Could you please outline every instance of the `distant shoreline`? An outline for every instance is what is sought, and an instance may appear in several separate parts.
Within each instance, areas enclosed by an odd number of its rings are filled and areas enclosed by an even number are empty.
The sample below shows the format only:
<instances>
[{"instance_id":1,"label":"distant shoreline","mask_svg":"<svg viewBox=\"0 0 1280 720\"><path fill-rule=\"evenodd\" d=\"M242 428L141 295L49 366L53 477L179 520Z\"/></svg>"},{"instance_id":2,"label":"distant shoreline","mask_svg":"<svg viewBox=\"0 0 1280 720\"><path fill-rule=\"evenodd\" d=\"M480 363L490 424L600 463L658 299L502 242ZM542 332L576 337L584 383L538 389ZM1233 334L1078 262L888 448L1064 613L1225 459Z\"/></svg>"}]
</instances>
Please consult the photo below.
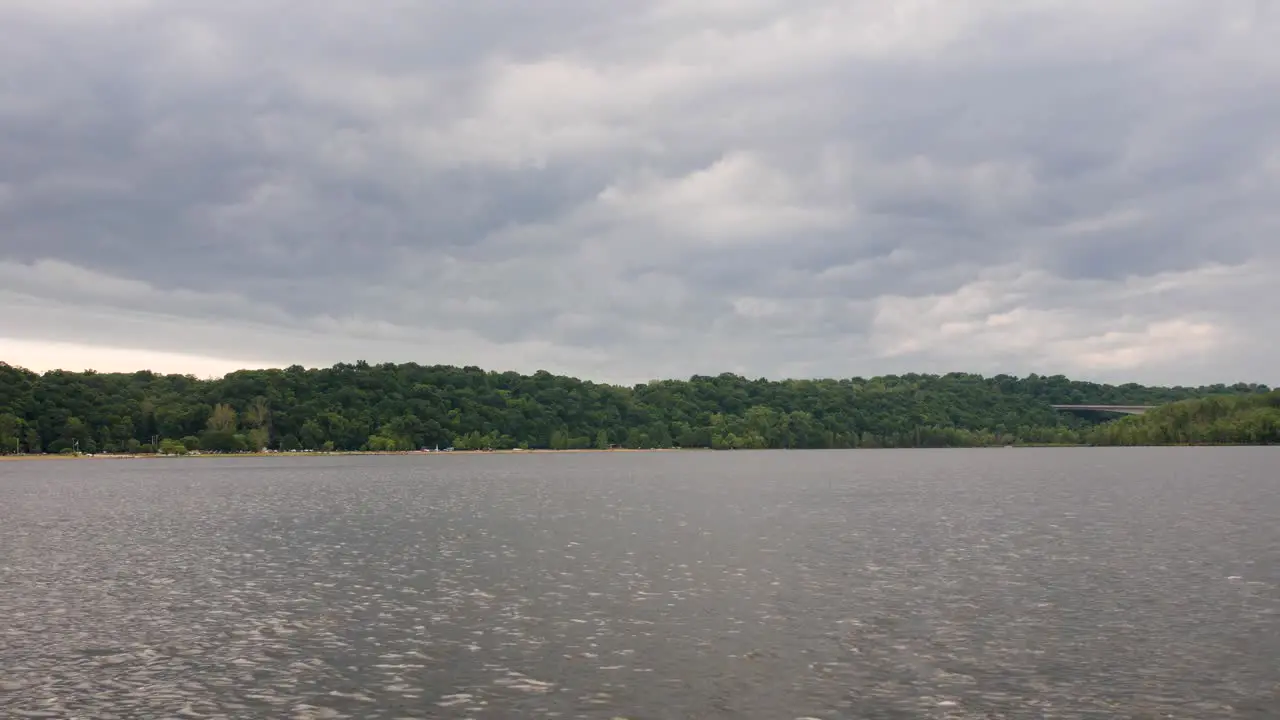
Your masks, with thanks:
<instances>
[{"instance_id":1,"label":"distant shoreline","mask_svg":"<svg viewBox=\"0 0 1280 720\"><path fill-rule=\"evenodd\" d=\"M427 451L314 451L280 452L204 453L180 455L144 454L81 454L77 455L43 454L0 455L0 462L75 460L142 460L165 459L326 457L379 456L428 456L445 455L466 456L489 455L516 455L699 452L731 453L736 451L697 447L686 448L530 449ZM942 450L1098 448L1148 448L1269 447L1265 445L1246 443L1194 443L1130 445L1039 444L1022 444L963 447L887 448L839 448L836 450ZM743 452L805 452L805 449L761 448Z\"/></svg>"},{"instance_id":2,"label":"distant shoreline","mask_svg":"<svg viewBox=\"0 0 1280 720\"><path fill-rule=\"evenodd\" d=\"M530 375L445 365L340 363L326 369L247 370L208 380L151 373L33 373L0 363L0 451L119 451L122 455L196 449L229 453L248 448L284 448L384 453L449 446L460 452L488 448L558 448L671 447L729 449L886 449L1044 445L1280 444L1280 391L1258 384L1211 385L1194 388L1098 385L1057 376L984 376L966 373L785 380L750 379L730 372L616 387L540 371ZM1105 409L1144 412L1118 419Z\"/></svg>"},{"instance_id":3,"label":"distant shoreline","mask_svg":"<svg viewBox=\"0 0 1280 720\"><path fill-rule=\"evenodd\" d=\"M356 456L416 456L461 455L466 456L504 454L526 455L535 454L639 453L705 451L711 452L710 448L620 448L600 449L586 448L582 449L513 449L491 450L417 451L318 451L272 452L210 453L197 453L181 455L169 455L149 453L131 454L122 453L108 454L41 454L0 455L0 462L11 461L76 460L133 460L267 457L333 457Z\"/></svg>"}]
</instances>

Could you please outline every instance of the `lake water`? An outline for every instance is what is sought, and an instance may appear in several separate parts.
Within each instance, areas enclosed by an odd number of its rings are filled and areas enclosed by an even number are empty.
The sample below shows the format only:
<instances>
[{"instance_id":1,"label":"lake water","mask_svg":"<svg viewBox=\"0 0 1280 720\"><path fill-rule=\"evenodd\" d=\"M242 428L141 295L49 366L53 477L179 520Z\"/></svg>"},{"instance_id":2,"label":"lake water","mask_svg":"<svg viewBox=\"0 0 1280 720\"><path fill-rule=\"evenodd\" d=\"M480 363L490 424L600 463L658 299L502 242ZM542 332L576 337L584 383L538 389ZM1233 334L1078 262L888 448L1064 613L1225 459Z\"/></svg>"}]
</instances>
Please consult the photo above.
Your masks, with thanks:
<instances>
[{"instance_id":1,"label":"lake water","mask_svg":"<svg viewBox=\"0 0 1280 720\"><path fill-rule=\"evenodd\" d=\"M0 464L0 716L63 718L937 718L1280 718L1280 451L1263 448L1213 448L488 455L17 462Z\"/></svg>"}]
</instances>

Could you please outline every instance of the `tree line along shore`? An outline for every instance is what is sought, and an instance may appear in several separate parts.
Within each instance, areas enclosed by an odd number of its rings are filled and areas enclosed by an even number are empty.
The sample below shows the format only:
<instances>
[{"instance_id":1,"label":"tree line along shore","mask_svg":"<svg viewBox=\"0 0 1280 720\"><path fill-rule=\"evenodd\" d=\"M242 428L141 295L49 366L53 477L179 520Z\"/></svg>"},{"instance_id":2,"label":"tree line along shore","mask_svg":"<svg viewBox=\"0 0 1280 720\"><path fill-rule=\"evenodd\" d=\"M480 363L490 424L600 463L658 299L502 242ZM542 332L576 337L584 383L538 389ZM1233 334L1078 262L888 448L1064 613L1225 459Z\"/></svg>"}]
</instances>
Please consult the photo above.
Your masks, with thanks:
<instances>
[{"instance_id":1,"label":"tree line along shore","mask_svg":"<svg viewBox=\"0 0 1280 720\"><path fill-rule=\"evenodd\" d=\"M288 451L407 451L435 447L460 450L709 448L713 449L967 447L1040 444L1055 445L1280 444L1280 393L1258 384L1163 387L1101 384L1040 375L912 374L865 378L797 380L750 379L732 374L654 381L629 387L591 382L541 371L531 374L487 371L474 367L356 362L315 369L300 367L239 371L214 379L152 373L32 372L0 362L0 454L153 453ZM1160 405L1144 415L1118 419L1105 413L1068 413L1052 409L1052 405Z\"/></svg>"}]
</instances>

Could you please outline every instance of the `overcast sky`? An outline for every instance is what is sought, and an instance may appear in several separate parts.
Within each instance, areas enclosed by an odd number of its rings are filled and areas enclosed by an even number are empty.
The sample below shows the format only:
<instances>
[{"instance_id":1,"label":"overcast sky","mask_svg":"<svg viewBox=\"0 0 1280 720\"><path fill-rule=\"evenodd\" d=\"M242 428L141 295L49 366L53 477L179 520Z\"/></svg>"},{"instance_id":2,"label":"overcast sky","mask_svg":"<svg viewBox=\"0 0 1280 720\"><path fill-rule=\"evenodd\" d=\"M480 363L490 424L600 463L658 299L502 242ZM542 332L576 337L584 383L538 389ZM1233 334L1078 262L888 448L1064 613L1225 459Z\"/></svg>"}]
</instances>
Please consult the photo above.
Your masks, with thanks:
<instances>
[{"instance_id":1,"label":"overcast sky","mask_svg":"<svg viewBox=\"0 0 1280 720\"><path fill-rule=\"evenodd\" d=\"M1280 380L1280 10L1264 0L714 0L479 2L475 0L254 0L0 0L0 359L33 368L155 369L212 375L242 366L407 361L560 372L617 383L731 371L753 376L851 376L909 372L1058 373L1096 380L1188 383Z\"/></svg>"}]
</instances>

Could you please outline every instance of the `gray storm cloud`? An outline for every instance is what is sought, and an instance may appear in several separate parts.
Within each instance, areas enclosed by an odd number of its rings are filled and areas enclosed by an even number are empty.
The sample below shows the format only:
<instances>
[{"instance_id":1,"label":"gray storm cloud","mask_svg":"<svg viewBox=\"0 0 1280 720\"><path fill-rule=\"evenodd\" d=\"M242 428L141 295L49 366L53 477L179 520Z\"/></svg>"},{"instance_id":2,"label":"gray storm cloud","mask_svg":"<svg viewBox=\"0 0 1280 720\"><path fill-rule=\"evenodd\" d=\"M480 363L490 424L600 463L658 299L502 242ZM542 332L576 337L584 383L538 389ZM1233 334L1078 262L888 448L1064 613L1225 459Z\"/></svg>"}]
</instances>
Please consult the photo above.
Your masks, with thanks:
<instances>
[{"instance_id":1,"label":"gray storm cloud","mask_svg":"<svg viewBox=\"0 0 1280 720\"><path fill-rule=\"evenodd\" d=\"M0 313L0 337L307 364L368 359L562 371L617 382L729 370L754 375L842 376L911 371L1037 372L1153 382L1280 381L1273 354L1280 245L1280 15L1259 0L1092 2L852 2L848 0L614 3L554 2L500 9L476 3L337 2L232 4L197 1L8 0L0 11Z\"/></svg>"}]
</instances>

